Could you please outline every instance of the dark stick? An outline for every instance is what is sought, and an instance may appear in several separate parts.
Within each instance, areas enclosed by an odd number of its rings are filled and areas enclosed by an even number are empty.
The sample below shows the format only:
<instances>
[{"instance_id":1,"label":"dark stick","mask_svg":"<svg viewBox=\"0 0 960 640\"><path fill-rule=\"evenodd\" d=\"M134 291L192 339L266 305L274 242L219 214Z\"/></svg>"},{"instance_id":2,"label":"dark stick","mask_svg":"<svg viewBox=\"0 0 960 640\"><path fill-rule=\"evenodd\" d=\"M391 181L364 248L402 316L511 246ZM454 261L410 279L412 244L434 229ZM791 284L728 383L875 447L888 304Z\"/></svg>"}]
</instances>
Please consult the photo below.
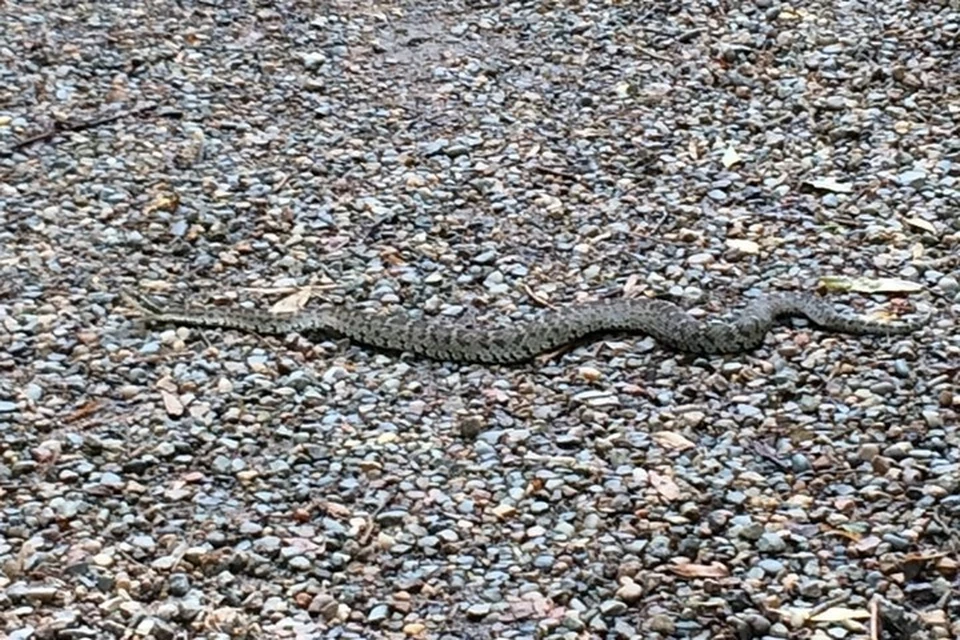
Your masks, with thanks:
<instances>
[{"instance_id":1,"label":"dark stick","mask_svg":"<svg viewBox=\"0 0 960 640\"><path fill-rule=\"evenodd\" d=\"M20 141L13 145L10 151L16 151L31 144L49 139L60 133L86 130L95 127L113 122L130 115L138 115L156 110L159 105L153 104L143 106L130 110L88 121L84 121L73 123L55 123L52 129Z\"/></svg>"}]
</instances>

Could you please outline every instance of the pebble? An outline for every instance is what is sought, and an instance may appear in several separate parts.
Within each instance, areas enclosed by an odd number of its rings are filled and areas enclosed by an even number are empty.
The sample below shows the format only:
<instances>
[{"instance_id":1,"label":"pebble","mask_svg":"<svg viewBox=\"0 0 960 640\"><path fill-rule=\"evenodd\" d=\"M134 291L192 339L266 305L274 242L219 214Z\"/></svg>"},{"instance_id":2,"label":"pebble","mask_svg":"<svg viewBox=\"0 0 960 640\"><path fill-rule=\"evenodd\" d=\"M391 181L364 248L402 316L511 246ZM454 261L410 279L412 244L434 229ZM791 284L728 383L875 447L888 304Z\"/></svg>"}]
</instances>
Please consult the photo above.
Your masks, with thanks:
<instances>
[{"instance_id":1,"label":"pebble","mask_svg":"<svg viewBox=\"0 0 960 640\"><path fill-rule=\"evenodd\" d=\"M310 52L301 55L301 59L305 68L312 70L326 63L327 57L323 52Z\"/></svg>"},{"instance_id":2,"label":"pebble","mask_svg":"<svg viewBox=\"0 0 960 640\"><path fill-rule=\"evenodd\" d=\"M488 250L476 255L473 259L473 263L480 265L485 265L490 264L494 262L497 256L496 250Z\"/></svg>"},{"instance_id":3,"label":"pebble","mask_svg":"<svg viewBox=\"0 0 960 640\"><path fill-rule=\"evenodd\" d=\"M939 290L948 295L954 295L960 292L960 284L957 279L951 276L943 276L938 280L936 285Z\"/></svg>"},{"instance_id":4,"label":"pebble","mask_svg":"<svg viewBox=\"0 0 960 640\"><path fill-rule=\"evenodd\" d=\"M100 475L99 479L99 483L102 485L112 487L117 487L122 486L123 480L117 474L110 472L105 472Z\"/></svg>"},{"instance_id":5,"label":"pebble","mask_svg":"<svg viewBox=\"0 0 960 640\"><path fill-rule=\"evenodd\" d=\"M858 453L858 457L862 460L868 462L872 461L877 456L880 454L880 448L877 444L869 443L860 446Z\"/></svg>"},{"instance_id":6,"label":"pebble","mask_svg":"<svg viewBox=\"0 0 960 640\"><path fill-rule=\"evenodd\" d=\"M600 613L605 616L612 617L620 615L627 611L627 605L619 600L605 600L600 605Z\"/></svg>"},{"instance_id":7,"label":"pebble","mask_svg":"<svg viewBox=\"0 0 960 640\"><path fill-rule=\"evenodd\" d=\"M168 587L170 594L176 597L181 597L187 594L190 589L190 581L188 576L183 573L176 573L169 576L167 580Z\"/></svg>"},{"instance_id":8,"label":"pebble","mask_svg":"<svg viewBox=\"0 0 960 640\"><path fill-rule=\"evenodd\" d=\"M676 631L676 624L674 620L671 616L663 614L655 614L650 617L645 626L651 631L669 636L673 635Z\"/></svg>"},{"instance_id":9,"label":"pebble","mask_svg":"<svg viewBox=\"0 0 960 640\"><path fill-rule=\"evenodd\" d=\"M787 546L782 537L778 534L771 532L765 532L757 539L756 544L757 550L763 553L779 553L785 550Z\"/></svg>"},{"instance_id":10,"label":"pebble","mask_svg":"<svg viewBox=\"0 0 960 640\"><path fill-rule=\"evenodd\" d=\"M578 394L573 397L573 401L579 403L592 407L598 408L614 406L619 406L620 402L619 398L615 395L607 392L601 391L587 390Z\"/></svg>"},{"instance_id":11,"label":"pebble","mask_svg":"<svg viewBox=\"0 0 960 640\"><path fill-rule=\"evenodd\" d=\"M801 474L809 471L813 468L807 456L798 453L793 455L792 455L790 459L792 471L797 474Z\"/></svg>"},{"instance_id":12,"label":"pebble","mask_svg":"<svg viewBox=\"0 0 960 640\"><path fill-rule=\"evenodd\" d=\"M758 563L758 567L762 569L766 573L771 576L779 574L780 572L784 570L784 564L778 560L772 559L761 559Z\"/></svg>"},{"instance_id":13,"label":"pebble","mask_svg":"<svg viewBox=\"0 0 960 640\"><path fill-rule=\"evenodd\" d=\"M379 604L372 608L367 618L367 622L373 624L379 624L388 618L389 614L389 608L383 604Z\"/></svg>"},{"instance_id":14,"label":"pebble","mask_svg":"<svg viewBox=\"0 0 960 640\"><path fill-rule=\"evenodd\" d=\"M491 613L491 605L484 603L477 603L469 606L466 611L467 618L473 620L481 620Z\"/></svg>"},{"instance_id":15,"label":"pebble","mask_svg":"<svg viewBox=\"0 0 960 640\"><path fill-rule=\"evenodd\" d=\"M389 510L380 513L376 517L377 524L382 527L387 527L401 524L408 515L407 512L400 510Z\"/></svg>"},{"instance_id":16,"label":"pebble","mask_svg":"<svg viewBox=\"0 0 960 640\"><path fill-rule=\"evenodd\" d=\"M901 173L897 176L897 180L900 185L917 189L923 186L927 179L927 173L921 170L910 170Z\"/></svg>"},{"instance_id":17,"label":"pebble","mask_svg":"<svg viewBox=\"0 0 960 640\"><path fill-rule=\"evenodd\" d=\"M928 428L937 429L944 427L945 423L944 422L943 415L940 411L934 410L923 410L921 414Z\"/></svg>"},{"instance_id":18,"label":"pebble","mask_svg":"<svg viewBox=\"0 0 960 640\"><path fill-rule=\"evenodd\" d=\"M643 590L641 586L631 581L623 585L617 590L616 595L617 598L628 604L634 603L640 600L643 596Z\"/></svg>"}]
</instances>

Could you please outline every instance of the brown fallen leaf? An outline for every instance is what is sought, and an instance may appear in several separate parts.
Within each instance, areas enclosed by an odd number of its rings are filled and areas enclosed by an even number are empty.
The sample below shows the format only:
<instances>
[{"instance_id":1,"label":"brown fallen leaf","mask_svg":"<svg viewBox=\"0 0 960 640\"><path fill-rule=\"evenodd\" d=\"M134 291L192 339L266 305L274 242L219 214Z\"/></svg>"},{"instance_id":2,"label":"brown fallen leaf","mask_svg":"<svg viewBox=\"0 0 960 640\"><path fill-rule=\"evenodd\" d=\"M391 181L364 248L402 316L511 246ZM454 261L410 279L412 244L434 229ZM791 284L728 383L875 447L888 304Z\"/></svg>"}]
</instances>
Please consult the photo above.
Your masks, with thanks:
<instances>
[{"instance_id":1,"label":"brown fallen leaf","mask_svg":"<svg viewBox=\"0 0 960 640\"><path fill-rule=\"evenodd\" d=\"M754 255L759 253L760 249L760 245L754 241L743 239L727 239L726 242L727 247L738 251L745 254Z\"/></svg>"},{"instance_id":2,"label":"brown fallen leaf","mask_svg":"<svg viewBox=\"0 0 960 640\"><path fill-rule=\"evenodd\" d=\"M635 273L629 275L623 286L623 293L624 297L631 297L633 294L642 292L643 284L640 280L639 276Z\"/></svg>"},{"instance_id":3,"label":"brown fallen leaf","mask_svg":"<svg viewBox=\"0 0 960 640\"><path fill-rule=\"evenodd\" d=\"M805 185L808 185L814 189L822 191L826 191L834 193L852 193L853 189L852 184L839 182L835 179L831 177L827 177L804 182Z\"/></svg>"},{"instance_id":4,"label":"brown fallen leaf","mask_svg":"<svg viewBox=\"0 0 960 640\"><path fill-rule=\"evenodd\" d=\"M504 520L511 517L516 514L517 510L514 506L507 504L499 504L491 510L499 519Z\"/></svg>"},{"instance_id":5,"label":"brown fallen leaf","mask_svg":"<svg viewBox=\"0 0 960 640\"><path fill-rule=\"evenodd\" d=\"M668 476L662 475L652 470L648 473L651 484L658 493L665 499L669 501L673 501L679 499L681 495L681 491L674 481Z\"/></svg>"},{"instance_id":6,"label":"brown fallen leaf","mask_svg":"<svg viewBox=\"0 0 960 640\"><path fill-rule=\"evenodd\" d=\"M184 411L184 407L177 395L164 389L160 389L161 396L164 404L165 409L170 416L175 417L180 417Z\"/></svg>"},{"instance_id":7,"label":"brown fallen leaf","mask_svg":"<svg viewBox=\"0 0 960 640\"><path fill-rule=\"evenodd\" d=\"M809 617L809 621L814 622L840 622L848 620L870 619L870 612L866 609L855 609L844 607L832 607Z\"/></svg>"},{"instance_id":8,"label":"brown fallen leaf","mask_svg":"<svg viewBox=\"0 0 960 640\"><path fill-rule=\"evenodd\" d=\"M681 451L693 448L697 445L682 435L672 431L660 431L652 434L652 438L662 447Z\"/></svg>"},{"instance_id":9,"label":"brown fallen leaf","mask_svg":"<svg viewBox=\"0 0 960 640\"><path fill-rule=\"evenodd\" d=\"M915 242L911 247L910 251L912 260L917 261L921 260L925 254L925 249L924 245L920 242Z\"/></svg>"},{"instance_id":10,"label":"brown fallen leaf","mask_svg":"<svg viewBox=\"0 0 960 640\"><path fill-rule=\"evenodd\" d=\"M728 146L722 155L721 162L725 168L729 169L731 167L741 161L741 157L733 146Z\"/></svg>"},{"instance_id":11,"label":"brown fallen leaf","mask_svg":"<svg viewBox=\"0 0 960 640\"><path fill-rule=\"evenodd\" d=\"M869 535L856 542L852 547L855 550L860 553L865 553L874 551L882 541L878 536L873 535Z\"/></svg>"},{"instance_id":12,"label":"brown fallen leaf","mask_svg":"<svg viewBox=\"0 0 960 640\"><path fill-rule=\"evenodd\" d=\"M879 293L912 293L924 290L922 285L915 282L893 278L866 278L862 277L852 278L841 276L826 276L820 279L820 285L829 291L836 292Z\"/></svg>"},{"instance_id":13,"label":"brown fallen leaf","mask_svg":"<svg viewBox=\"0 0 960 640\"><path fill-rule=\"evenodd\" d=\"M945 626L948 620L948 619L943 609L934 609L934 610L919 612L919 616L927 625Z\"/></svg>"},{"instance_id":14,"label":"brown fallen leaf","mask_svg":"<svg viewBox=\"0 0 960 640\"><path fill-rule=\"evenodd\" d=\"M724 565L718 562L714 562L709 565L690 563L679 564L669 567L669 570L682 577L691 578L724 578L730 575L729 569Z\"/></svg>"},{"instance_id":15,"label":"brown fallen leaf","mask_svg":"<svg viewBox=\"0 0 960 640\"><path fill-rule=\"evenodd\" d=\"M937 560L947 555L945 552L916 552L907 554L900 560L900 568L904 574L907 580L912 580L918 577L924 570L929 562L933 560Z\"/></svg>"},{"instance_id":16,"label":"brown fallen leaf","mask_svg":"<svg viewBox=\"0 0 960 640\"><path fill-rule=\"evenodd\" d=\"M910 226L927 232L936 236L937 231L933 224L922 218L916 217L906 218L905 222Z\"/></svg>"},{"instance_id":17,"label":"brown fallen leaf","mask_svg":"<svg viewBox=\"0 0 960 640\"><path fill-rule=\"evenodd\" d=\"M304 287L281 299L272 305L270 309L270 313L283 314L288 314L295 313L302 310L313 294L312 287Z\"/></svg>"},{"instance_id":18,"label":"brown fallen leaf","mask_svg":"<svg viewBox=\"0 0 960 640\"><path fill-rule=\"evenodd\" d=\"M847 539L855 543L860 541L863 537L862 534L856 531L851 531L844 529L830 527L829 525L821 525L821 531L826 535L836 535Z\"/></svg>"},{"instance_id":19,"label":"brown fallen leaf","mask_svg":"<svg viewBox=\"0 0 960 640\"><path fill-rule=\"evenodd\" d=\"M950 556L945 556L938 561L935 566L940 573L947 576L953 576L960 572L960 561Z\"/></svg>"},{"instance_id":20,"label":"brown fallen leaf","mask_svg":"<svg viewBox=\"0 0 960 640\"><path fill-rule=\"evenodd\" d=\"M330 515L341 517L348 517L352 515L353 511L342 504L326 500L320 500L315 504L321 509Z\"/></svg>"},{"instance_id":21,"label":"brown fallen leaf","mask_svg":"<svg viewBox=\"0 0 960 640\"><path fill-rule=\"evenodd\" d=\"M144 214L151 214L157 211L162 211L172 213L178 209L180 202L180 197L178 193L174 192L168 192L157 194L151 202L144 207Z\"/></svg>"},{"instance_id":22,"label":"brown fallen leaf","mask_svg":"<svg viewBox=\"0 0 960 640\"><path fill-rule=\"evenodd\" d=\"M80 407L69 415L63 420L67 423L72 423L87 417L98 411L104 404L98 400L91 400L86 402Z\"/></svg>"}]
</instances>

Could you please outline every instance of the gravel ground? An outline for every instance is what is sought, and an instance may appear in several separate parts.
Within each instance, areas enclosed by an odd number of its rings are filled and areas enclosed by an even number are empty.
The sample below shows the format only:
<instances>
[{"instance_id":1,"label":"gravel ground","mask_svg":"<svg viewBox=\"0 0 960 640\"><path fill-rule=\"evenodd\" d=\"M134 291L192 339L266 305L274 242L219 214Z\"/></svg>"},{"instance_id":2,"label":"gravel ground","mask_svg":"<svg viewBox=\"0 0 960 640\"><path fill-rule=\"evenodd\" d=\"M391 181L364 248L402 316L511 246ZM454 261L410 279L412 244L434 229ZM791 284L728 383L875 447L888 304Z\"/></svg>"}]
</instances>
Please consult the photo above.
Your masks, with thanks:
<instances>
[{"instance_id":1,"label":"gravel ground","mask_svg":"<svg viewBox=\"0 0 960 640\"><path fill-rule=\"evenodd\" d=\"M960 265L960 10L952 2L684 2L513 2L18 2L0 4L0 572L0 631L8 638L328 637L333 638L911 638L960 638L960 335ZM860 339L823 334L801 324L775 330L762 350L737 357L694 359L663 351L648 340L610 339L521 368L462 366L397 357L335 342L142 327L117 298L122 284L174 299L267 306L308 285L321 297L484 320L602 295L668 295L705 312L723 312L758 292L824 286L839 306L934 315L922 332L902 339ZM837 290L889 289L889 297Z\"/></svg>"}]
</instances>

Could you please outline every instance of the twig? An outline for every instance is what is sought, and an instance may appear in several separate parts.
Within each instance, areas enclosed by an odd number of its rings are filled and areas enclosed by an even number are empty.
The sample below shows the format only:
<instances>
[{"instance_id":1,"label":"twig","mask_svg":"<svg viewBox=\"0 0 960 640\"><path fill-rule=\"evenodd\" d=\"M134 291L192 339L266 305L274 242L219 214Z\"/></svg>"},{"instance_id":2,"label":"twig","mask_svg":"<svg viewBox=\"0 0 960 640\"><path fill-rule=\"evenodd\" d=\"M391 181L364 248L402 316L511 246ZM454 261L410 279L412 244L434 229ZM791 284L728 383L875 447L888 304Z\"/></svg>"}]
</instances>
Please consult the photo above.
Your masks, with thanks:
<instances>
[{"instance_id":1,"label":"twig","mask_svg":"<svg viewBox=\"0 0 960 640\"><path fill-rule=\"evenodd\" d=\"M524 283L522 287L527 296L538 305L556 311L557 307L541 296L537 295L530 287L528 284Z\"/></svg>"},{"instance_id":2,"label":"twig","mask_svg":"<svg viewBox=\"0 0 960 640\"><path fill-rule=\"evenodd\" d=\"M238 290L250 293L265 295L288 295L299 291L304 287L292 286L285 287L239 287ZM313 291L323 291L336 289L339 285L335 284L313 284L307 286Z\"/></svg>"},{"instance_id":3,"label":"twig","mask_svg":"<svg viewBox=\"0 0 960 640\"><path fill-rule=\"evenodd\" d=\"M949 525L944 521L938 511L934 510L931 515L934 522L938 524L948 536L953 552L960 552L960 537L956 532L956 528Z\"/></svg>"},{"instance_id":4,"label":"twig","mask_svg":"<svg viewBox=\"0 0 960 640\"><path fill-rule=\"evenodd\" d=\"M399 216L399 212L394 211L380 217L372 223L363 236L364 241L368 240L375 232L377 232L382 225L390 221L394 220Z\"/></svg>"},{"instance_id":5,"label":"twig","mask_svg":"<svg viewBox=\"0 0 960 640\"><path fill-rule=\"evenodd\" d=\"M201 328L198 332L202 340L208 348L212 348L213 346L211 342L205 332ZM263 336L257 336L261 344L265 346L267 343Z\"/></svg>"},{"instance_id":6,"label":"twig","mask_svg":"<svg viewBox=\"0 0 960 640\"><path fill-rule=\"evenodd\" d=\"M674 62L675 60L671 58L646 48L637 46L639 47L635 47L637 51L647 56L661 61L668 62Z\"/></svg>"},{"instance_id":7,"label":"twig","mask_svg":"<svg viewBox=\"0 0 960 640\"><path fill-rule=\"evenodd\" d=\"M647 234L651 236L655 235L660 229L669 216L669 214L666 210L654 226Z\"/></svg>"},{"instance_id":8,"label":"twig","mask_svg":"<svg viewBox=\"0 0 960 640\"><path fill-rule=\"evenodd\" d=\"M560 347L554 350L536 356L535 360L537 364L544 365L557 359L561 356L573 350L576 346L571 343Z\"/></svg>"},{"instance_id":9,"label":"twig","mask_svg":"<svg viewBox=\"0 0 960 640\"><path fill-rule=\"evenodd\" d=\"M828 600L812 607L808 613L808 617L813 617L829 609L843 604L849 600L851 594L847 593Z\"/></svg>"},{"instance_id":10,"label":"twig","mask_svg":"<svg viewBox=\"0 0 960 640\"><path fill-rule=\"evenodd\" d=\"M550 175L563 178L572 181L579 181L579 177L576 175L559 169L555 169L538 164L533 167L536 171Z\"/></svg>"},{"instance_id":11,"label":"twig","mask_svg":"<svg viewBox=\"0 0 960 640\"><path fill-rule=\"evenodd\" d=\"M10 151L16 151L37 142L48 140L60 133L80 131L111 123L130 115L138 115L156 110L160 105L152 104L142 106L131 110L122 112L88 121L69 123L55 122L52 129L20 141L16 143L11 147Z\"/></svg>"},{"instance_id":12,"label":"twig","mask_svg":"<svg viewBox=\"0 0 960 640\"><path fill-rule=\"evenodd\" d=\"M385 509L387 505L391 503L400 490L393 490L378 506L369 518L370 522L368 526L358 540L358 542L361 548L368 546L369 541L375 527L375 518Z\"/></svg>"},{"instance_id":13,"label":"twig","mask_svg":"<svg viewBox=\"0 0 960 640\"><path fill-rule=\"evenodd\" d=\"M753 451L758 455L774 464L781 470L786 470L791 468L790 464L780 459L769 445L759 442L753 442L752 447Z\"/></svg>"},{"instance_id":14,"label":"twig","mask_svg":"<svg viewBox=\"0 0 960 640\"><path fill-rule=\"evenodd\" d=\"M879 640L881 625L879 613L879 605L878 598L874 597L870 602L869 608L870 612L870 640Z\"/></svg>"},{"instance_id":15,"label":"twig","mask_svg":"<svg viewBox=\"0 0 960 640\"><path fill-rule=\"evenodd\" d=\"M563 354L573 349L576 345L566 344L554 350L537 356L536 361L543 364L551 361ZM524 283L522 288L528 297L535 303L540 306L556 311L557 307L548 300L538 295L532 290L528 284Z\"/></svg>"},{"instance_id":16,"label":"twig","mask_svg":"<svg viewBox=\"0 0 960 640\"><path fill-rule=\"evenodd\" d=\"M688 30L676 37L676 41L681 43L685 43L690 41L708 30L704 27L698 27Z\"/></svg>"}]
</instances>

